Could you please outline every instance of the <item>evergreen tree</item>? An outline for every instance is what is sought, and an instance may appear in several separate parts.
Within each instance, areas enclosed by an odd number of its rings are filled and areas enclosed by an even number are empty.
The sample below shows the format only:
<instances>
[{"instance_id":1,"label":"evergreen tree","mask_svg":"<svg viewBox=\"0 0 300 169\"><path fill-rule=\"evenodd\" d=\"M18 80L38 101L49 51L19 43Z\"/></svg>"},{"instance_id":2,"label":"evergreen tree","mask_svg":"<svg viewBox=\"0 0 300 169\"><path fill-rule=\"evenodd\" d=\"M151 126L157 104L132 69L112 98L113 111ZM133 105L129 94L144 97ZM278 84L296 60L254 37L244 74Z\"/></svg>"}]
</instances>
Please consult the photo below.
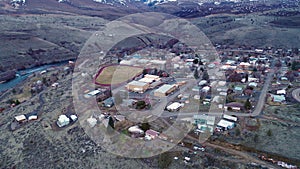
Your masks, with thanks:
<instances>
[{"instance_id":1,"label":"evergreen tree","mask_svg":"<svg viewBox=\"0 0 300 169\"><path fill-rule=\"evenodd\" d=\"M194 77L195 79L199 79L199 73L197 67L194 71Z\"/></svg>"},{"instance_id":2,"label":"evergreen tree","mask_svg":"<svg viewBox=\"0 0 300 169\"><path fill-rule=\"evenodd\" d=\"M244 108L247 110L250 110L252 106L248 98L247 100L244 104Z\"/></svg>"},{"instance_id":3,"label":"evergreen tree","mask_svg":"<svg viewBox=\"0 0 300 169\"><path fill-rule=\"evenodd\" d=\"M209 81L209 76L207 71L204 71L202 77L203 80L205 80Z\"/></svg>"},{"instance_id":4,"label":"evergreen tree","mask_svg":"<svg viewBox=\"0 0 300 169\"><path fill-rule=\"evenodd\" d=\"M109 117L109 119L108 123L109 127L112 127L110 128L114 129L114 121L112 117Z\"/></svg>"}]
</instances>

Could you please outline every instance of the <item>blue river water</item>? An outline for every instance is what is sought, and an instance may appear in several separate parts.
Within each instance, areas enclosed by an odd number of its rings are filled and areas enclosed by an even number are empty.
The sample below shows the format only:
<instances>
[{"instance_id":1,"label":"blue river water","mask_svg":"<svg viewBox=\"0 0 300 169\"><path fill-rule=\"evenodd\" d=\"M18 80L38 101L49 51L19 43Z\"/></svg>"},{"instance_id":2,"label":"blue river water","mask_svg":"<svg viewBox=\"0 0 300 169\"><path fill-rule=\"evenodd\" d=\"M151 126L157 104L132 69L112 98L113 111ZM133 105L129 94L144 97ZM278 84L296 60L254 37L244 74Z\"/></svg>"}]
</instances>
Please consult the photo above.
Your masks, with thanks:
<instances>
[{"instance_id":1,"label":"blue river water","mask_svg":"<svg viewBox=\"0 0 300 169\"><path fill-rule=\"evenodd\" d=\"M51 67L53 67L60 66L69 62L65 61L63 62L56 63L52 64L49 64L32 68L27 69L23 70L17 71L17 74L15 78L7 82L3 83L0 84L0 92L7 90L14 87L19 84L25 80L31 75L36 72L42 71L47 69Z\"/></svg>"}]
</instances>

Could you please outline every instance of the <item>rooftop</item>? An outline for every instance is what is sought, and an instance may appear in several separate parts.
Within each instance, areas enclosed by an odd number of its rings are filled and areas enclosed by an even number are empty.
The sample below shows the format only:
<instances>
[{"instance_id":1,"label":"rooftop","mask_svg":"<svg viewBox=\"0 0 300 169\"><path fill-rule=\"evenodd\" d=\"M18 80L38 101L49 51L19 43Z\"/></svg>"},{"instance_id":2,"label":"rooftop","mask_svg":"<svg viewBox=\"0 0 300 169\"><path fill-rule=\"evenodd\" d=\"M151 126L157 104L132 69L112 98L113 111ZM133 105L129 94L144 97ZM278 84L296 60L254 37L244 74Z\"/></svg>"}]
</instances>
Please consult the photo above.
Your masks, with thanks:
<instances>
[{"instance_id":1,"label":"rooftop","mask_svg":"<svg viewBox=\"0 0 300 169\"><path fill-rule=\"evenodd\" d=\"M176 86L173 85L166 84L162 86L156 90L155 91L155 92L166 93L171 89Z\"/></svg>"},{"instance_id":2,"label":"rooftop","mask_svg":"<svg viewBox=\"0 0 300 169\"><path fill-rule=\"evenodd\" d=\"M128 85L131 85L143 87L144 86L148 84L146 82L136 81L130 81L132 82L128 83Z\"/></svg>"},{"instance_id":3,"label":"rooftop","mask_svg":"<svg viewBox=\"0 0 300 169\"><path fill-rule=\"evenodd\" d=\"M219 123L217 125L221 127L228 128L226 127L231 127L235 124L234 123L223 119L221 119Z\"/></svg>"}]
</instances>

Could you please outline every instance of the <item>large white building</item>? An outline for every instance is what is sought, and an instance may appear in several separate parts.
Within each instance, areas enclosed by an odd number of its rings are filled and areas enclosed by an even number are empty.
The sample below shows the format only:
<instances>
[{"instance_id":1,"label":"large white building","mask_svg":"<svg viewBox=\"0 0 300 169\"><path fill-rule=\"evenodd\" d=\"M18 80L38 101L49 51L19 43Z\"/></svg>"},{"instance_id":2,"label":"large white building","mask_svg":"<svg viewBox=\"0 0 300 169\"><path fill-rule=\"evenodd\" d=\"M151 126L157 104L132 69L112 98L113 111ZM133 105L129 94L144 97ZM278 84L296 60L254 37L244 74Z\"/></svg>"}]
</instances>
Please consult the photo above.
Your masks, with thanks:
<instances>
[{"instance_id":1,"label":"large white building","mask_svg":"<svg viewBox=\"0 0 300 169\"><path fill-rule=\"evenodd\" d=\"M169 94L176 90L177 86L176 85L172 85L166 84L162 86L154 91L154 96L161 97L167 96Z\"/></svg>"}]
</instances>

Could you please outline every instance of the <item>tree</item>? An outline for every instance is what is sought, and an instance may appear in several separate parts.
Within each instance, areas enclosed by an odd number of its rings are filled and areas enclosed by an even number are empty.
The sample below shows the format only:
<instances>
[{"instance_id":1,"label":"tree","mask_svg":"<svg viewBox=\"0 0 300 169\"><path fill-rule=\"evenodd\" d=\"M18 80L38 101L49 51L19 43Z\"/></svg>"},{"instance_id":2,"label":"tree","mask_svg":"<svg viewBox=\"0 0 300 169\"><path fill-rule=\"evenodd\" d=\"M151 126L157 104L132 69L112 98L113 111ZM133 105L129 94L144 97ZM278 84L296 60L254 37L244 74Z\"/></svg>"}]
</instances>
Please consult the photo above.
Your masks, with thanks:
<instances>
[{"instance_id":1,"label":"tree","mask_svg":"<svg viewBox=\"0 0 300 169\"><path fill-rule=\"evenodd\" d=\"M109 117L109 119L108 123L109 127L112 127L110 128L114 129L114 121L112 117Z\"/></svg>"},{"instance_id":2,"label":"tree","mask_svg":"<svg viewBox=\"0 0 300 169\"><path fill-rule=\"evenodd\" d=\"M145 132L148 130L150 130L151 126L148 122L143 122L140 126L141 129Z\"/></svg>"},{"instance_id":3,"label":"tree","mask_svg":"<svg viewBox=\"0 0 300 169\"><path fill-rule=\"evenodd\" d=\"M247 100L244 104L244 108L247 110L250 110L252 106L248 98Z\"/></svg>"},{"instance_id":4,"label":"tree","mask_svg":"<svg viewBox=\"0 0 300 169\"><path fill-rule=\"evenodd\" d=\"M209 76L207 71L204 71L202 77L203 80L205 80L209 81Z\"/></svg>"},{"instance_id":5,"label":"tree","mask_svg":"<svg viewBox=\"0 0 300 169\"><path fill-rule=\"evenodd\" d=\"M240 136L241 132L239 128L236 128L235 131L235 136Z\"/></svg>"},{"instance_id":6,"label":"tree","mask_svg":"<svg viewBox=\"0 0 300 169\"><path fill-rule=\"evenodd\" d=\"M256 144L258 142L259 138L258 134L255 134L253 138L253 140Z\"/></svg>"},{"instance_id":7,"label":"tree","mask_svg":"<svg viewBox=\"0 0 300 169\"><path fill-rule=\"evenodd\" d=\"M44 76L42 79L42 83L45 84L47 83L47 80Z\"/></svg>"},{"instance_id":8,"label":"tree","mask_svg":"<svg viewBox=\"0 0 300 169\"><path fill-rule=\"evenodd\" d=\"M201 58L198 63L198 65L203 65L203 61L202 63Z\"/></svg>"},{"instance_id":9,"label":"tree","mask_svg":"<svg viewBox=\"0 0 300 169\"><path fill-rule=\"evenodd\" d=\"M157 75L158 73L158 69L156 67L154 70L154 75Z\"/></svg>"},{"instance_id":10,"label":"tree","mask_svg":"<svg viewBox=\"0 0 300 169\"><path fill-rule=\"evenodd\" d=\"M194 71L194 77L195 79L199 79L199 73L197 67Z\"/></svg>"},{"instance_id":11,"label":"tree","mask_svg":"<svg viewBox=\"0 0 300 169\"><path fill-rule=\"evenodd\" d=\"M143 73L142 71L143 75L146 75L148 73L147 69L143 69Z\"/></svg>"},{"instance_id":12,"label":"tree","mask_svg":"<svg viewBox=\"0 0 300 169\"><path fill-rule=\"evenodd\" d=\"M136 105L136 109L143 109L147 106L146 105L145 101L141 100L139 101L137 101Z\"/></svg>"},{"instance_id":13,"label":"tree","mask_svg":"<svg viewBox=\"0 0 300 169\"><path fill-rule=\"evenodd\" d=\"M300 69L300 63L295 61L293 61L291 65L291 69L293 70L297 70Z\"/></svg>"},{"instance_id":14,"label":"tree","mask_svg":"<svg viewBox=\"0 0 300 169\"><path fill-rule=\"evenodd\" d=\"M199 63L198 59L194 59L193 62L193 64L198 64Z\"/></svg>"},{"instance_id":15,"label":"tree","mask_svg":"<svg viewBox=\"0 0 300 169\"><path fill-rule=\"evenodd\" d=\"M20 103L21 102L17 99L15 102L16 105L19 105Z\"/></svg>"},{"instance_id":16,"label":"tree","mask_svg":"<svg viewBox=\"0 0 300 169\"><path fill-rule=\"evenodd\" d=\"M267 132L267 136L271 137L272 135L272 130L270 128Z\"/></svg>"}]
</instances>

